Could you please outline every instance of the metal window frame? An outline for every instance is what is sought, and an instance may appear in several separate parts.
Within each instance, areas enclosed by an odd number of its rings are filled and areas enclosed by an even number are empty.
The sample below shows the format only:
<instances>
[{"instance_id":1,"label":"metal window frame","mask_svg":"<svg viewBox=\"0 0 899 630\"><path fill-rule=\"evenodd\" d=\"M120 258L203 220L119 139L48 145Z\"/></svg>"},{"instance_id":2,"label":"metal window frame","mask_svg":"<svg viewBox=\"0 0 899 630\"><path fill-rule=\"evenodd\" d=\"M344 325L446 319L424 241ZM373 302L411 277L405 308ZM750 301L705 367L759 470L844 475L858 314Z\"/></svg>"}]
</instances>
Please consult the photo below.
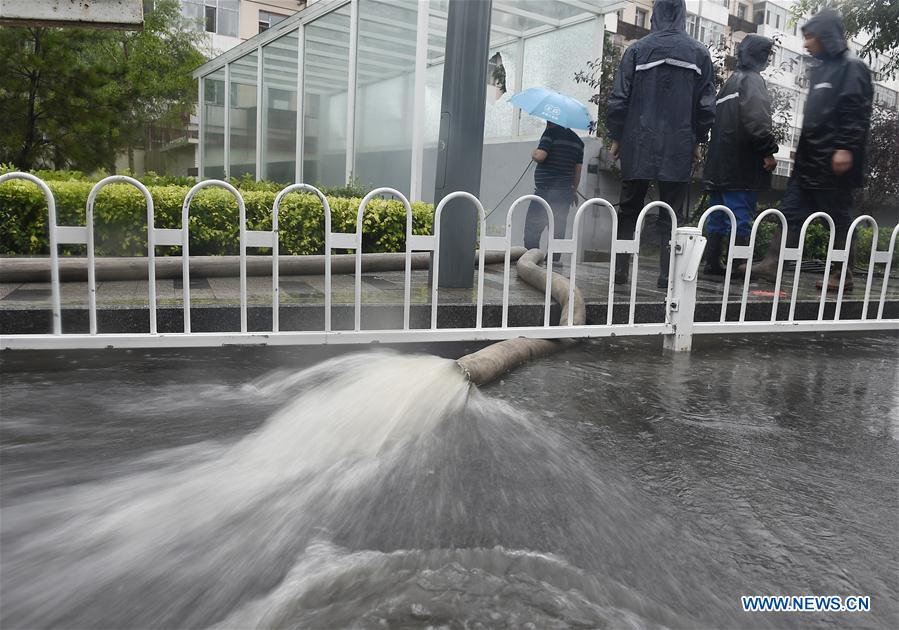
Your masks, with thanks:
<instances>
[{"instance_id":1,"label":"metal window frame","mask_svg":"<svg viewBox=\"0 0 899 630\"><path fill-rule=\"evenodd\" d=\"M356 109L360 69L359 52L371 49L359 46L360 0L321 0L197 68L192 75L200 81L201 103L199 118L201 140L198 152L198 168L202 178L205 170L207 153L203 144L206 134L206 111L202 105L203 81L212 73L224 68L226 101L224 121L224 172L226 177L231 176L231 79L230 64L255 51L257 56L256 180L264 179L264 141L263 49L265 45L293 31L298 32L296 168L295 176L297 183L303 178L305 89L306 79L315 75L305 70L306 26L324 16L349 5L350 17L347 86L347 112L345 176L348 181L355 173ZM371 15L371 20L416 32L414 59L395 51L378 51L380 55L414 61L414 89L412 154L413 160L410 169L410 191L413 199L421 196L423 176L421 162L424 146L424 94L427 68L444 62L443 56L428 60L431 17L447 21L448 14L435 8L426 0L420 0L418 7L418 18L415 26L398 21ZM513 6L494 4L493 10L504 14L517 16L539 22L541 26L522 31L491 24L491 33L509 36L504 40L498 38L495 48L517 41L520 61L516 78L519 86L523 80L523 58L525 40L556 30L592 20L599 25L598 50L601 56L605 15L630 4L625 0L598 7L582 0L557 0L566 5L581 9L583 13L560 19L546 16ZM520 112L516 112L513 121L513 138L520 138ZM395 37L381 34L380 39L402 43ZM362 60L362 65L375 65L379 63Z\"/></svg>"}]
</instances>

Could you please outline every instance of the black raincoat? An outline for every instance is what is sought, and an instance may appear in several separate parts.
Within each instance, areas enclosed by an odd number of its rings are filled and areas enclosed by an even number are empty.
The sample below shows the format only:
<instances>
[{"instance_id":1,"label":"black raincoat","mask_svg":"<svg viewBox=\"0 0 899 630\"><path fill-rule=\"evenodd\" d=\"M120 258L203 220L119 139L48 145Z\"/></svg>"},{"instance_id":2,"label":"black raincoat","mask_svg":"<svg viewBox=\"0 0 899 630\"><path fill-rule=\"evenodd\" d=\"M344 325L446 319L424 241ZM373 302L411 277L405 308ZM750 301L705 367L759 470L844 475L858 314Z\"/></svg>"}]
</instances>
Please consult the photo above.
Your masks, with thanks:
<instances>
[{"instance_id":1,"label":"black raincoat","mask_svg":"<svg viewBox=\"0 0 899 630\"><path fill-rule=\"evenodd\" d=\"M711 190L764 190L771 187L771 174L763 168L763 158L779 151L772 132L771 99L764 80L759 74L767 65L769 55L774 44L773 40L758 35L750 34L743 39L737 50L737 69L725 83L717 98L716 117L711 136L704 174L706 187Z\"/></svg>"},{"instance_id":2,"label":"black raincoat","mask_svg":"<svg viewBox=\"0 0 899 630\"><path fill-rule=\"evenodd\" d=\"M622 179L688 182L691 174L693 148L698 143L706 142L715 117L715 94L713 66L707 48L685 32L686 9L684 0L656 0L653 7L650 34L634 43L626 49L617 73L607 109L607 126L611 138L620 142Z\"/></svg>"},{"instance_id":3,"label":"black raincoat","mask_svg":"<svg viewBox=\"0 0 899 630\"><path fill-rule=\"evenodd\" d=\"M802 27L803 33L815 37L825 50L817 56L819 62L809 73L809 92L804 111L803 127L795 158L794 175L801 188L820 189L854 188L863 186L866 148L872 110L873 90L870 71L863 62L848 52L841 20L835 12L826 8L814 16ZM833 173L831 161L834 153L842 148L853 153L853 166L846 174L838 176Z\"/></svg>"}]
</instances>

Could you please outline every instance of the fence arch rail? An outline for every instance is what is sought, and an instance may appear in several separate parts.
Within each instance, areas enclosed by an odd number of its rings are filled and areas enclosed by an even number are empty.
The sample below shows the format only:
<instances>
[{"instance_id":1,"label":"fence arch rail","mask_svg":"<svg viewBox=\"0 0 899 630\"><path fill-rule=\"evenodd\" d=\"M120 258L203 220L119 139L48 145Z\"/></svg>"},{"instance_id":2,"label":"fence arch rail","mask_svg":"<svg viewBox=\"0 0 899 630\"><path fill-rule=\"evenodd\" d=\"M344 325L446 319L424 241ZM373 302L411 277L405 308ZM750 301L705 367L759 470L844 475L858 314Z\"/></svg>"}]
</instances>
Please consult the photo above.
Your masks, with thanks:
<instances>
[{"instance_id":1,"label":"fence arch rail","mask_svg":"<svg viewBox=\"0 0 899 630\"><path fill-rule=\"evenodd\" d=\"M754 222L748 245L736 245L733 229L728 246L728 261L718 321L695 321L696 278L705 243L701 231L711 214L724 211L732 225L737 224L733 212L725 206L712 206L699 218L699 228L678 227L674 209L662 202L650 202L639 214L632 239L618 239L618 218L612 203L599 197L586 200L575 211L571 238L554 238L552 208L543 198L527 194L513 201L506 213L504 236L487 235L486 210L477 196L461 191L446 196L435 208L433 235L414 235L412 203L396 189L378 188L365 195L357 207L355 232L332 232L332 213L327 196L314 186L300 182L279 190L271 208L271 230L247 230L246 205L240 191L226 181L205 180L192 187L183 199L180 228L156 228L152 192L134 177L110 176L95 184L88 195L84 226L58 226L55 197L48 183L30 174L17 172L0 175L0 186L17 179L38 186L46 200L49 232L52 332L45 334L2 334L1 348L196 347L236 344L293 345L420 341L482 341L519 337L556 338L663 335L670 348L688 350L693 334L837 330L899 330L899 319L883 318L899 225L891 228L888 249L877 250L881 227L867 214L852 221L844 249L834 249L834 221L824 213L814 213L803 223L798 247L781 242L777 277L768 321L746 321L750 278L742 278L738 317L728 321L730 282L739 259L751 266L760 224L771 217L786 229L786 217L774 207L761 212ZM534 326L509 326L513 216L523 205L537 203L547 214L548 232L546 265L552 271L554 253L571 254L567 321L571 322L579 271L579 245L585 216L592 211L608 218L612 231L605 321L583 325L551 326L551 275L544 286L542 323ZM134 186L143 195L146 212L149 330L144 333L104 333L98 330L94 240L94 206L101 190L112 183ZM233 197L238 207L240 330L210 333L191 331L190 208L198 191L214 188L223 189ZM428 323L422 327L411 326L412 252L431 252L433 278L439 278L441 218L449 201L464 200L478 212L478 266L476 274L473 326L460 328L438 327L439 289L433 281L427 293ZM319 199L324 217L324 324L320 330L283 330L281 325L279 212L287 194L310 193ZM864 223L874 231L859 319L845 319L842 308L845 297L842 286L836 296L833 318L825 318L828 294L820 294L816 319L796 320L797 292L793 290L787 317L778 319L780 293L785 262L795 263L791 286L799 285L805 235L812 221L825 221L830 232L823 277L826 281L833 263L841 263L843 279L850 256L848 243ZM404 280L401 329L372 330L362 329L362 252L365 214L370 201L386 195L399 200L405 212ZM648 215L654 211L670 214L672 251L663 319L652 323L635 322L640 239ZM63 331L58 247L66 243L87 246L89 333ZM157 329L156 246L181 247L183 332L162 332ZM247 249L268 248L272 251L271 330L248 331ZM355 259L352 330L335 330L332 324L332 261L334 249L353 250ZM503 253L502 294L499 326L484 327L486 252ZM615 264L621 253L633 258L633 271L627 297L627 323L613 323ZM876 316L869 316L872 296L877 302ZM875 269L884 267L878 292Z\"/></svg>"}]
</instances>

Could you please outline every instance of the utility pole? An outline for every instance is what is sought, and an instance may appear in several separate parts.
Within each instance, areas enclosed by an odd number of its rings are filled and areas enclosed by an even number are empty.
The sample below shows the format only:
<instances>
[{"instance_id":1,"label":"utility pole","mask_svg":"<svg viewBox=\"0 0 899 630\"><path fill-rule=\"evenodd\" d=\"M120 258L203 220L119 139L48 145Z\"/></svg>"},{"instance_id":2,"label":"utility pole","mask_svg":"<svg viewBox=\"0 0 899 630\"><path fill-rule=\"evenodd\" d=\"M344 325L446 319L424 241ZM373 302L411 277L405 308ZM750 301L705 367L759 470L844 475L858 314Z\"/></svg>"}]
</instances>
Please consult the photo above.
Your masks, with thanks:
<instances>
[{"instance_id":1,"label":"utility pole","mask_svg":"<svg viewBox=\"0 0 899 630\"><path fill-rule=\"evenodd\" d=\"M450 193L462 190L479 197L480 187L492 0L449 0L447 36L434 198L435 205ZM440 262L438 287L469 288L473 287L474 259L478 222L477 211L470 202L456 199L447 205L442 214L440 228Z\"/></svg>"}]
</instances>

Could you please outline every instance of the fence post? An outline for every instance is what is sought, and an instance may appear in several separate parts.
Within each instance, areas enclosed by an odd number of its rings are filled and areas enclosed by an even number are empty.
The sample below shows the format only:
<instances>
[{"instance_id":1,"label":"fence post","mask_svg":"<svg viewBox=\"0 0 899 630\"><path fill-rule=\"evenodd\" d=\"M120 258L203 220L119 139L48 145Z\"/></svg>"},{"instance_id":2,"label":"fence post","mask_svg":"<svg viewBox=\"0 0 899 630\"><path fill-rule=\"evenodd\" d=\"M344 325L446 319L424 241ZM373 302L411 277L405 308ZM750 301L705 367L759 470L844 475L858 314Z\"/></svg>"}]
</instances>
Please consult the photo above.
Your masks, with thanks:
<instances>
[{"instance_id":1,"label":"fence post","mask_svg":"<svg viewBox=\"0 0 899 630\"><path fill-rule=\"evenodd\" d=\"M706 239L698 228L685 227L677 229L672 255L674 256L674 273L669 286L669 295L666 306L666 314L668 322L674 325L675 333L664 336L664 349L677 352L691 350L696 300L697 279L699 266L705 249Z\"/></svg>"}]
</instances>

